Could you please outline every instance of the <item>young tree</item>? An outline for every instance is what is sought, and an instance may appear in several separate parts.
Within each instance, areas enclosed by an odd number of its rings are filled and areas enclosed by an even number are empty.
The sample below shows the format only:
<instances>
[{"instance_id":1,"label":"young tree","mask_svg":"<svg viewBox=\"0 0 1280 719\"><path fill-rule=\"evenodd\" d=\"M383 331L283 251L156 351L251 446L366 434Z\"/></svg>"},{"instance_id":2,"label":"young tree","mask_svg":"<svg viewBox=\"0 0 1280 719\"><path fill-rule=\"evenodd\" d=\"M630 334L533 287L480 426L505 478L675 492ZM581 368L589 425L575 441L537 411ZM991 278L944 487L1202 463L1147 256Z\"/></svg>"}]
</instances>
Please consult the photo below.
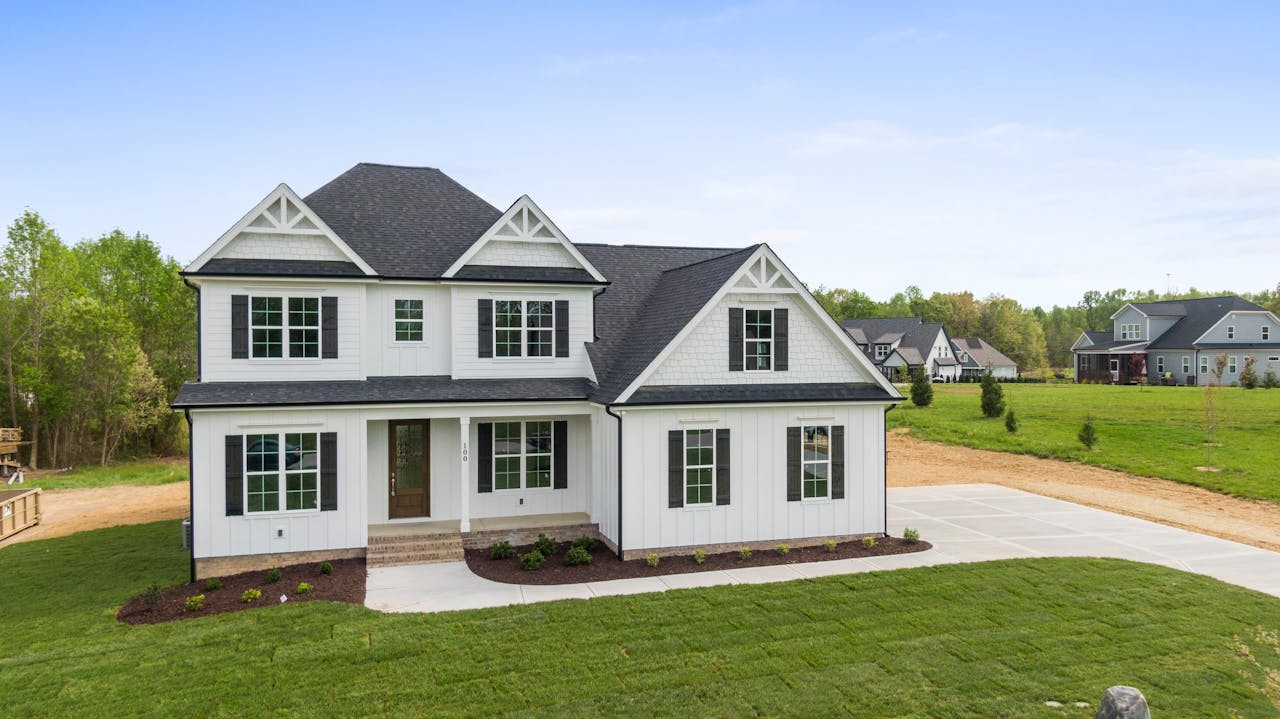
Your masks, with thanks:
<instances>
[{"instance_id":1,"label":"young tree","mask_svg":"<svg viewBox=\"0 0 1280 719\"><path fill-rule=\"evenodd\" d=\"M1239 377L1239 382L1242 388L1247 389L1255 389L1258 385L1258 378L1255 367L1256 359L1253 355L1245 355L1243 359L1243 365Z\"/></svg>"},{"instance_id":2,"label":"young tree","mask_svg":"<svg viewBox=\"0 0 1280 719\"><path fill-rule=\"evenodd\" d=\"M1007 431L1012 434L1016 434L1018 431L1018 423L1013 408L1009 407L1005 414L1005 427Z\"/></svg>"},{"instance_id":3,"label":"young tree","mask_svg":"<svg viewBox=\"0 0 1280 719\"><path fill-rule=\"evenodd\" d=\"M1130 365L1130 374L1138 384L1140 392L1142 387L1146 382L1146 358L1144 354L1138 353L1131 354Z\"/></svg>"},{"instance_id":4,"label":"young tree","mask_svg":"<svg viewBox=\"0 0 1280 719\"><path fill-rule=\"evenodd\" d=\"M983 374L981 381L981 408L984 416L990 418L1000 417L1005 409L1005 403L1003 397L1003 391L989 370Z\"/></svg>"},{"instance_id":5,"label":"young tree","mask_svg":"<svg viewBox=\"0 0 1280 719\"><path fill-rule=\"evenodd\" d=\"M1089 450L1092 450L1096 444L1098 438L1092 415L1087 415L1086 419L1077 435L1078 440Z\"/></svg>"},{"instance_id":6,"label":"young tree","mask_svg":"<svg viewBox=\"0 0 1280 719\"><path fill-rule=\"evenodd\" d=\"M1216 396L1228 363L1228 355L1224 352L1215 357L1213 367L1210 371L1212 379L1204 384L1203 393L1205 404L1204 424L1206 433L1206 468L1212 469L1212 450L1215 443L1215 434L1219 419Z\"/></svg>"},{"instance_id":7,"label":"young tree","mask_svg":"<svg viewBox=\"0 0 1280 719\"><path fill-rule=\"evenodd\" d=\"M919 367L914 375L910 390L910 394L913 404L919 407L926 407L931 405L933 398L933 391L929 374L924 367Z\"/></svg>"}]
</instances>

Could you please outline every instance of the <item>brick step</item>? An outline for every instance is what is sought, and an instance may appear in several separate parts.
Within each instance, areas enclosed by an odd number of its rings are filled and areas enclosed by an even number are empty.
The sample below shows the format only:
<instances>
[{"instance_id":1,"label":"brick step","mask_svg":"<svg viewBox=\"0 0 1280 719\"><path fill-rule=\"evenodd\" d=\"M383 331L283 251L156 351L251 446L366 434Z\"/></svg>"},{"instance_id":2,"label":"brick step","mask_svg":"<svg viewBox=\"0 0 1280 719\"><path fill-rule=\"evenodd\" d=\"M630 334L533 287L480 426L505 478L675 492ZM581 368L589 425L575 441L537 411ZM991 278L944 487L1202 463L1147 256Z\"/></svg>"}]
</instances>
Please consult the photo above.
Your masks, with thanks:
<instances>
[{"instance_id":1,"label":"brick step","mask_svg":"<svg viewBox=\"0 0 1280 719\"><path fill-rule=\"evenodd\" d=\"M366 554L367 567L381 567L443 562L460 561L464 559L464 554L461 536L458 532L441 532L370 537Z\"/></svg>"},{"instance_id":2,"label":"brick step","mask_svg":"<svg viewBox=\"0 0 1280 719\"><path fill-rule=\"evenodd\" d=\"M462 544L461 534L456 533L437 533L433 534L412 534L369 537L368 543L369 547L388 545L394 545L409 542L441 542Z\"/></svg>"},{"instance_id":3,"label":"brick step","mask_svg":"<svg viewBox=\"0 0 1280 719\"><path fill-rule=\"evenodd\" d=\"M463 550L461 544L427 543L414 542L392 545L382 545L375 547L368 547L367 556L398 554L409 554L427 552L449 552L461 554Z\"/></svg>"},{"instance_id":4,"label":"brick step","mask_svg":"<svg viewBox=\"0 0 1280 719\"><path fill-rule=\"evenodd\" d=\"M435 552L401 553L382 555L371 555L366 558L366 565L370 567L379 567L461 561L465 558L461 551L455 552Z\"/></svg>"}]
</instances>

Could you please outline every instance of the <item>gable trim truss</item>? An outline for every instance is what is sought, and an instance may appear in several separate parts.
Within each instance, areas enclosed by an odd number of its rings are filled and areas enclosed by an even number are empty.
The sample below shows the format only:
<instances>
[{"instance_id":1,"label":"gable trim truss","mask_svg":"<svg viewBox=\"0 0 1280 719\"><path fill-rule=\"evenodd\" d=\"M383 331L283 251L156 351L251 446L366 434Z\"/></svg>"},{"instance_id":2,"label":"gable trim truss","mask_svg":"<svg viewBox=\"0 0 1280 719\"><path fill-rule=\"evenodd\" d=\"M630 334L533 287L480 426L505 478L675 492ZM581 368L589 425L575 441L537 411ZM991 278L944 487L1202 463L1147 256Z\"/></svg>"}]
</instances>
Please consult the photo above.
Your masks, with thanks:
<instances>
[{"instance_id":1,"label":"gable trim truss","mask_svg":"<svg viewBox=\"0 0 1280 719\"><path fill-rule=\"evenodd\" d=\"M466 265L491 241L519 243L552 244L561 246L583 270L587 271L595 280L603 283L608 281L584 256L527 194L520 198L465 252L447 269L443 276L450 279Z\"/></svg>"}]
</instances>

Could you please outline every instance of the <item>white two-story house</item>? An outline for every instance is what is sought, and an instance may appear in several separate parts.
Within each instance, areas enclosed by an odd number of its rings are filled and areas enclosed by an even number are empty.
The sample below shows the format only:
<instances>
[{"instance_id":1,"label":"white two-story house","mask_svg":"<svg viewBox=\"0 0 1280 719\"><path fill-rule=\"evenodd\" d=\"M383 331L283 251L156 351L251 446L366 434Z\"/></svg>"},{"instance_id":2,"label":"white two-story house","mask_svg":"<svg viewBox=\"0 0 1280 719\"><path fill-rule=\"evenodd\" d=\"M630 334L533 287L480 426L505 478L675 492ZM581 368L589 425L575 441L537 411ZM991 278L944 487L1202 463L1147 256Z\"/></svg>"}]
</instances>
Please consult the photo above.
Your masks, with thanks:
<instances>
[{"instance_id":1,"label":"white two-story house","mask_svg":"<svg viewBox=\"0 0 1280 719\"><path fill-rule=\"evenodd\" d=\"M895 318L849 318L841 322L841 326L887 378L894 379L901 368L911 373L923 371L936 380L950 382L961 378L961 363L954 354L951 339L942 323L925 323L920 317L899 317Z\"/></svg>"},{"instance_id":2,"label":"white two-story house","mask_svg":"<svg viewBox=\"0 0 1280 719\"><path fill-rule=\"evenodd\" d=\"M766 244L726 249L573 244L527 195L500 211L436 169L359 164L304 198L280 184L185 269L184 276L199 294L200 376L183 388L173 405L189 419L191 444L193 575L201 577L321 558L371 555L378 537L446 532L475 547L506 537L592 532L623 556L874 535L885 532L885 411L902 398Z\"/></svg>"}]
</instances>

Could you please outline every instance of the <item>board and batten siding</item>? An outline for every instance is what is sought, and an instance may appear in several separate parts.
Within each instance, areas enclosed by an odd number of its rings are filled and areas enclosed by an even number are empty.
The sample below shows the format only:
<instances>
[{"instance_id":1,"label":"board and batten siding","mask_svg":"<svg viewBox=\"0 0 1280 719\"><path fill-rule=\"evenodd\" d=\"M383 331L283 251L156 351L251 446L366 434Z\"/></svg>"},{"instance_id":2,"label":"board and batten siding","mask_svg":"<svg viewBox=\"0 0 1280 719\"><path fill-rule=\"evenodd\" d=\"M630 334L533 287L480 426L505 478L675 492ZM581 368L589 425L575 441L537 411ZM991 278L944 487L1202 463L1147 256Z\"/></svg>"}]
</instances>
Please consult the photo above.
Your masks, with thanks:
<instances>
[{"instance_id":1,"label":"board and batten siding","mask_svg":"<svg viewBox=\"0 0 1280 719\"><path fill-rule=\"evenodd\" d=\"M526 515L572 513L590 513L591 508L590 439L590 422L588 416L563 416L547 414L522 417L473 417L470 428L470 443L474 457L478 457L482 450L478 443L478 424L486 422L503 422L549 420L566 420L568 429L567 458L567 487L563 489L546 488L497 490L482 493L478 491L478 461L472 460L468 488L470 492L470 517L475 518L498 517L514 517Z\"/></svg>"},{"instance_id":2,"label":"board and batten siding","mask_svg":"<svg viewBox=\"0 0 1280 719\"><path fill-rule=\"evenodd\" d=\"M876 381L851 357L847 348L837 342L818 322L808 307L792 295L766 295L736 292L725 295L645 381L650 385L749 384ZM784 371L751 372L730 370L728 361L729 311L731 307L749 309L788 309L788 369Z\"/></svg>"},{"instance_id":3,"label":"board and batten siding","mask_svg":"<svg viewBox=\"0 0 1280 719\"><path fill-rule=\"evenodd\" d=\"M531 377L585 377L593 376L584 343L593 339L593 293L590 287L551 287L530 285L526 290L519 287L453 287L451 307L452 317L452 376L456 379ZM477 302L482 299L493 300L566 300L569 307L569 356L565 358L550 357L482 358L478 356L478 319Z\"/></svg>"},{"instance_id":4,"label":"board and batten siding","mask_svg":"<svg viewBox=\"0 0 1280 719\"><path fill-rule=\"evenodd\" d=\"M191 411L192 427L192 490L194 494L193 538L196 558L354 548L367 546L366 493L364 485L365 441L362 421L357 411L262 410L241 412L203 411ZM337 509L332 511L287 511L226 516L225 439L227 435L267 434L281 432L335 432L337 436Z\"/></svg>"},{"instance_id":5,"label":"board and batten siding","mask_svg":"<svg viewBox=\"0 0 1280 719\"><path fill-rule=\"evenodd\" d=\"M361 356L362 328L364 322L365 286L359 283L281 282L224 281L203 278L200 286L201 382L243 381L286 381L363 379ZM338 357L334 359L308 358L232 359L231 295L295 297L336 297L338 301Z\"/></svg>"},{"instance_id":6,"label":"board and batten siding","mask_svg":"<svg viewBox=\"0 0 1280 719\"><path fill-rule=\"evenodd\" d=\"M418 376L450 374L451 344L450 307L451 295L448 289L438 285L389 283L369 286L366 296L366 311L363 346L365 374L369 376ZM399 342L395 340L395 301L399 299L416 299L423 301L423 342Z\"/></svg>"},{"instance_id":7,"label":"board and batten siding","mask_svg":"<svg viewBox=\"0 0 1280 719\"><path fill-rule=\"evenodd\" d=\"M623 550L628 551L693 547L720 544L884 532L884 406L839 404L817 406L736 407L724 406L681 409L626 410L623 424L624 490ZM727 506L669 508L668 504L668 432L673 429L730 429L730 465L732 496ZM845 427L845 499L787 501L786 428L805 425L841 425Z\"/></svg>"}]
</instances>

